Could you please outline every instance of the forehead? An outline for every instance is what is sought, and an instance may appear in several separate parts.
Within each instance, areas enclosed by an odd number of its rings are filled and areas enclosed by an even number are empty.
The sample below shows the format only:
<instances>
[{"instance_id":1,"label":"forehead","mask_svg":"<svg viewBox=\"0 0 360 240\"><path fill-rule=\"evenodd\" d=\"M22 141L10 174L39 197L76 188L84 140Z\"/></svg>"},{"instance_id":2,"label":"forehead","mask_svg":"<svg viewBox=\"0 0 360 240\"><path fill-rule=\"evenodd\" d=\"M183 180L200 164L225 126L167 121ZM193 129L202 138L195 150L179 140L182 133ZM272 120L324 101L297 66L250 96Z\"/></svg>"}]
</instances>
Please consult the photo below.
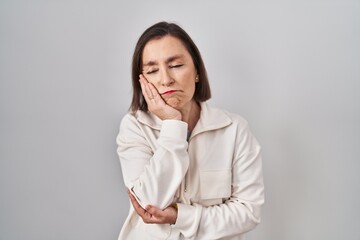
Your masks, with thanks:
<instances>
[{"instance_id":1,"label":"forehead","mask_svg":"<svg viewBox=\"0 0 360 240\"><path fill-rule=\"evenodd\" d=\"M168 35L158 39L154 39L149 41L145 46L142 55L142 62L143 64L150 61L154 61L158 62L165 61L170 57L175 56L183 56L184 59L190 58L191 60L191 56L182 42L178 38Z\"/></svg>"}]
</instances>

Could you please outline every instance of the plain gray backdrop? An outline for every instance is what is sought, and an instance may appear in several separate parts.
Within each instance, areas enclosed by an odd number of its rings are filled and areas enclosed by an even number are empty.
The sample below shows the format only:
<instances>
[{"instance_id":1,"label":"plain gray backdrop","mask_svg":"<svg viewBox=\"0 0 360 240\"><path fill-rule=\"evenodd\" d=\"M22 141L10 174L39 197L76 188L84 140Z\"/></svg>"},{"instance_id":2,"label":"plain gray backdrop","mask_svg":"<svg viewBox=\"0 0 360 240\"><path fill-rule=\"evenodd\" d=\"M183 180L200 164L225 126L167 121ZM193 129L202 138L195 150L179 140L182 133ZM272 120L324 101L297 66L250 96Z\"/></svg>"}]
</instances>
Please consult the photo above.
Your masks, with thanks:
<instances>
[{"instance_id":1,"label":"plain gray backdrop","mask_svg":"<svg viewBox=\"0 0 360 240\"><path fill-rule=\"evenodd\" d=\"M262 223L248 235L250 240L320 240L360 240L360 126L360 2L355 0L231 1L144 1L87 0L61 1L0 0L0 240L116 240L127 213L129 205L116 152L115 140L121 118L127 111L131 97L131 82L130 75L132 51L139 36L147 27L161 20L173 21L181 25L192 37L200 49L207 67L213 94L210 104L245 116L263 148L264 173L266 189L266 203L263 209Z\"/></svg>"}]
</instances>

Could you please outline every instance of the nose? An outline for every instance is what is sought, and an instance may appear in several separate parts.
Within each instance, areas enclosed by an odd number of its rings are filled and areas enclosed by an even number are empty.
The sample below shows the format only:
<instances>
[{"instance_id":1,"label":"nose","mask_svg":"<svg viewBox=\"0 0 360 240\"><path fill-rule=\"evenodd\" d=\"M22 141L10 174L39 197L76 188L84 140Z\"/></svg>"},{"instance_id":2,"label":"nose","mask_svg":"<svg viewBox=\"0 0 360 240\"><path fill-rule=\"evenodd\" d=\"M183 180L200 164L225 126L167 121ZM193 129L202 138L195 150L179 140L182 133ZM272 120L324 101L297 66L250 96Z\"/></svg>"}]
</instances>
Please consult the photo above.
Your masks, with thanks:
<instances>
[{"instance_id":1,"label":"nose","mask_svg":"<svg viewBox=\"0 0 360 240\"><path fill-rule=\"evenodd\" d=\"M161 79L161 85L164 86L169 86L173 84L174 83L174 79L173 78L169 72L168 69L164 69L162 72Z\"/></svg>"}]
</instances>

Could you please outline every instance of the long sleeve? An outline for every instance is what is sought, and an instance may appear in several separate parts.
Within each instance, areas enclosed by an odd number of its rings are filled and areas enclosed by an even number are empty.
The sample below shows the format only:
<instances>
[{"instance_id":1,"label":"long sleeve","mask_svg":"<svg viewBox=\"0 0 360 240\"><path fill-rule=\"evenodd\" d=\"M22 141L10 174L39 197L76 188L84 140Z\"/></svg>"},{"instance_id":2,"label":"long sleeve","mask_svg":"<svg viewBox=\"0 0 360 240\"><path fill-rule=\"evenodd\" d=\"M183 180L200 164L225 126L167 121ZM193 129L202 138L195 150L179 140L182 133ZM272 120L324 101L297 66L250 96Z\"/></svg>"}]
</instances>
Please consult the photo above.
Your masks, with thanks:
<instances>
[{"instance_id":1,"label":"long sleeve","mask_svg":"<svg viewBox=\"0 0 360 240\"><path fill-rule=\"evenodd\" d=\"M164 209L172 203L175 194L189 166L189 159L187 151L188 145L186 139L187 127L187 123L175 120L163 120L159 136L155 143L156 147L154 152L149 143L150 136L146 136L148 129L143 130L145 126L141 125L134 116L128 114L123 119L120 126L120 131L117 138L118 147L117 152L119 156L125 185L130 189L137 199L139 203L143 208L147 205L150 204L159 208Z\"/></svg>"},{"instance_id":2,"label":"long sleeve","mask_svg":"<svg viewBox=\"0 0 360 240\"><path fill-rule=\"evenodd\" d=\"M234 154L233 165L231 171L232 178L231 183L231 194L230 198L220 204L206 207L196 203L191 204L178 204L178 218L176 224L172 227L176 228L188 239L204 240L209 239L218 239L232 236L244 233L254 228L260 221L260 209L264 201L264 189L262 171L262 165L260 153L260 147L255 139L247 128L244 129L235 141L236 147ZM210 185L208 191L212 191Z\"/></svg>"}]
</instances>

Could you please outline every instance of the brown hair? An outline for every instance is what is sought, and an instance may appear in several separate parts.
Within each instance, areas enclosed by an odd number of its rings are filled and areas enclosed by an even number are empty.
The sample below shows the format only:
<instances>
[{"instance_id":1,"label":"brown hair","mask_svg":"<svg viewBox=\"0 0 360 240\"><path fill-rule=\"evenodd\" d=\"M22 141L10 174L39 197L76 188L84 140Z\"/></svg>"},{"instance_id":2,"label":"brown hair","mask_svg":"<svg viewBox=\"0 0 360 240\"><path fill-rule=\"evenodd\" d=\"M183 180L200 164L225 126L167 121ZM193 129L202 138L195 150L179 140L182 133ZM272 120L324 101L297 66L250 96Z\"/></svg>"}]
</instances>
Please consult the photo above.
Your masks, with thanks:
<instances>
[{"instance_id":1,"label":"brown hair","mask_svg":"<svg viewBox=\"0 0 360 240\"><path fill-rule=\"evenodd\" d=\"M210 99L211 95L210 85L209 84L206 69L200 53L197 47L193 41L187 33L180 27L177 24L165 22L159 22L148 28L144 32L140 37L136 45L133 56L132 63L132 77L133 95L132 102L130 108L135 113L137 110L148 111L148 107L146 102L143 96L141 91L141 87L139 81L139 76L142 72L142 56L143 50L146 44L151 40L155 39L159 39L167 35L169 35L178 38L184 45L191 56L196 70L199 77L199 82L196 83L195 92L193 97L195 101L200 102Z\"/></svg>"}]
</instances>

